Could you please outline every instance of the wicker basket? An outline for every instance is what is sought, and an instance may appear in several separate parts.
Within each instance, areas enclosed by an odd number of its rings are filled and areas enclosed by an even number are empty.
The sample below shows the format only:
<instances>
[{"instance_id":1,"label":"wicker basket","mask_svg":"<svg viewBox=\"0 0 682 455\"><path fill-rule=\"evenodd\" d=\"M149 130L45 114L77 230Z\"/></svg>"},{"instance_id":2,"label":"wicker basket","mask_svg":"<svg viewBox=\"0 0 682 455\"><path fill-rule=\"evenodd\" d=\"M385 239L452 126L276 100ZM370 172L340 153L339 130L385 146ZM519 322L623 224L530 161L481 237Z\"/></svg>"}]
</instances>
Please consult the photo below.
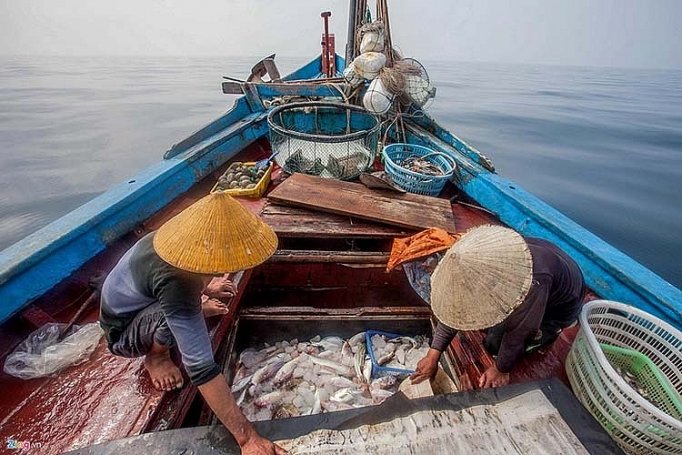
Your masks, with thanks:
<instances>
[{"instance_id":1,"label":"wicker basket","mask_svg":"<svg viewBox=\"0 0 682 455\"><path fill-rule=\"evenodd\" d=\"M447 182L452 178L456 165L455 161L449 156L443 153L435 151L429 148L417 145L401 143L394 143L384 147L382 154L386 171L391 175L394 183L409 192L429 196L438 196ZM404 167L405 162L418 157L441 170L441 175L431 175L411 170Z\"/></svg>"},{"instance_id":2,"label":"wicker basket","mask_svg":"<svg viewBox=\"0 0 682 455\"><path fill-rule=\"evenodd\" d=\"M645 312L621 303L597 299L585 305L580 316L581 327L566 360L566 369L569 380L577 397L623 449L629 453L638 454L667 453L682 454L682 429L680 397L682 393L682 333L663 321ZM656 405L636 391L613 367L628 369Z\"/></svg>"}]
</instances>

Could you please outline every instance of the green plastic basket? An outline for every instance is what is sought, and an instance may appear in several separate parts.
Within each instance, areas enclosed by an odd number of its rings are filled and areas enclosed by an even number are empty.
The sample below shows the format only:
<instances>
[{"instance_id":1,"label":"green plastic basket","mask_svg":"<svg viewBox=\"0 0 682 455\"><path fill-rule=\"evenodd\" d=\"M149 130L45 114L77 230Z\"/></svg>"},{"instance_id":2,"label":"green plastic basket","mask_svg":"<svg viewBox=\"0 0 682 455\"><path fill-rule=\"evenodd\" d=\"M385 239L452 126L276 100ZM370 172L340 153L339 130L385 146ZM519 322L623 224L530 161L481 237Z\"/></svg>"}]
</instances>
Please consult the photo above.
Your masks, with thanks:
<instances>
[{"instance_id":1,"label":"green plastic basket","mask_svg":"<svg viewBox=\"0 0 682 455\"><path fill-rule=\"evenodd\" d=\"M640 455L663 454L682 454L682 333L671 325L637 308L618 302L603 300L595 300L584 305L580 315L580 329L566 359L566 373L575 395L609 434L627 453ZM634 375L637 385L633 387L618 373L619 368ZM647 390L639 393L634 387Z\"/></svg>"},{"instance_id":2,"label":"green plastic basket","mask_svg":"<svg viewBox=\"0 0 682 455\"><path fill-rule=\"evenodd\" d=\"M617 367L630 372L635 376L637 383L641 385L646 391L649 398L657 407L678 420L682 420L682 402L677 394L660 370L647 356L639 352L629 349L619 347L604 343L599 343L607 359L612 366Z\"/></svg>"}]
</instances>

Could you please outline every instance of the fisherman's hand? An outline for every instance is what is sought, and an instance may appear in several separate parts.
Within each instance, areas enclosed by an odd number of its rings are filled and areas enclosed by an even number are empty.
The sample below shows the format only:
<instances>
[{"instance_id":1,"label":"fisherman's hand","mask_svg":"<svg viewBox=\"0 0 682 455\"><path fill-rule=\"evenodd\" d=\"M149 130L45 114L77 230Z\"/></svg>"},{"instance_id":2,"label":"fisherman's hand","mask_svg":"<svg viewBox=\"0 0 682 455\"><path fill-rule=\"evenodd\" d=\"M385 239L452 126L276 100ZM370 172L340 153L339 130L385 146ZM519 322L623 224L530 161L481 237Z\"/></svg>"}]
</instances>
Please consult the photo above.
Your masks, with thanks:
<instances>
[{"instance_id":1,"label":"fisherman's hand","mask_svg":"<svg viewBox=\"0 0 682 455\"><path fill-rule=\"evenodd\" d=\"M440 358L441 352L435 349L430 348L426 355L418 362L415 372L410 377L412 384L417 384L434 377L436 375L438 368L438 363Z\"/></svg>"},{"instance_id":2,"label":"fisherman's hand","mask_svg":"<svg viewBox=\"0 0 682 455\"><path fill-rule=\"evenodd\" d=\"M287 453L284 449L268 440L257 435L247 440L241 447L241 451L242 455L286 455Z\"/></svg>"},{"instance_id":3,"label":"fisherman's hand","mask_svg":"<svg viewBox=\"0 0 682 455\"><path fill-rule=\"evenodd\" d=\"M207 285L203 292L207 296L210 298L221 299L233 297L238 292L233 282L225 276L214 279Z\"/></svg>"},{"instance_id":4,"label":"fisherman's hand","mask_svg":"<svg viewBox=\"0 0 682 455\"><path fill-rule=\"evenodd\" d=\"M482 375L479 380L479 388L499 387L504 386L509 384L510 378L509 373L503 373L499 371L495 365L493 365L486 370Z\"/></svg>"}]
</instances>

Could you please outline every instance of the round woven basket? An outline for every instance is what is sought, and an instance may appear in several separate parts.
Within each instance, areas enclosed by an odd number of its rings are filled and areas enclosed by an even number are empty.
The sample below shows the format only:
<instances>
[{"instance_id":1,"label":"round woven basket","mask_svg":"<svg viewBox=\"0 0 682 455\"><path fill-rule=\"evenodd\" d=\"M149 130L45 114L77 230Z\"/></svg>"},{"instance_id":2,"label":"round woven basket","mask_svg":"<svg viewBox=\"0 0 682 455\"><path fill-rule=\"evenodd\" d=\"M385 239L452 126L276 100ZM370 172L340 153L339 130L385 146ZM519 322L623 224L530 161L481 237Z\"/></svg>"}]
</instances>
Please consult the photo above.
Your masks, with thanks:
<instances>
[{"instance_id":1,"label":"round woven basket","mask_svg":"<svg viewBox=\"0 0 682 455\"><path fill-rule=\"evenodd\" d=\"M443 153L435 151L427 147L403 143L394 143L384 147L382 154L386 171L391 175L393 182L408 192L431 196L438 196L447 182L452 178L456 165L454 159ZM437 175L431 175L407 169L404 164L408 159L419 158L439 168L443 174Z\"/></svg>"},{"instance_id":2,"label":"round woven basket","mask_svg":"<svg viewBox=\"0 0 682 455\"><path fill-rule=\"evenodd\" d=\"M581 327L566 360L566 371L575 395L613 438L626 452L636 454L682 454L682 356L682 333L663 321L643 311L621 303L604 300L595 300L585 305L580 316ZM638 390L621 375L625 369L636 381Z\"/></svg>"}]
</instances>

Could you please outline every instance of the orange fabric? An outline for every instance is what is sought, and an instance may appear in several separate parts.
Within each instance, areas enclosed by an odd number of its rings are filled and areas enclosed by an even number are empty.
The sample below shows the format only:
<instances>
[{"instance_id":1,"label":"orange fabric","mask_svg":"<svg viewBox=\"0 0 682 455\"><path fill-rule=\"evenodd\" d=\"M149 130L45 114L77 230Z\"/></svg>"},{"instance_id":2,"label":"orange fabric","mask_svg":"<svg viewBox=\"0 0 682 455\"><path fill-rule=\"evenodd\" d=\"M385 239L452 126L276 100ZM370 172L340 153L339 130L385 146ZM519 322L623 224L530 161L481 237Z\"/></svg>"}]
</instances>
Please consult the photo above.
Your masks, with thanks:
<instances>
[{"instance_id":1,"label":"orange fabric","mask_svg":"<svg viewBox=\"0 0 682 455\"><path fill-rule=\"evenodd\" d=\"M408 261L427 256L436 252L447 249L461 237L461 233L452 235L439 228L430 228L430 229L420 232L410 237L394 239L386 271L390 271L398 265Z\"/></svg>"}]
</instances>

